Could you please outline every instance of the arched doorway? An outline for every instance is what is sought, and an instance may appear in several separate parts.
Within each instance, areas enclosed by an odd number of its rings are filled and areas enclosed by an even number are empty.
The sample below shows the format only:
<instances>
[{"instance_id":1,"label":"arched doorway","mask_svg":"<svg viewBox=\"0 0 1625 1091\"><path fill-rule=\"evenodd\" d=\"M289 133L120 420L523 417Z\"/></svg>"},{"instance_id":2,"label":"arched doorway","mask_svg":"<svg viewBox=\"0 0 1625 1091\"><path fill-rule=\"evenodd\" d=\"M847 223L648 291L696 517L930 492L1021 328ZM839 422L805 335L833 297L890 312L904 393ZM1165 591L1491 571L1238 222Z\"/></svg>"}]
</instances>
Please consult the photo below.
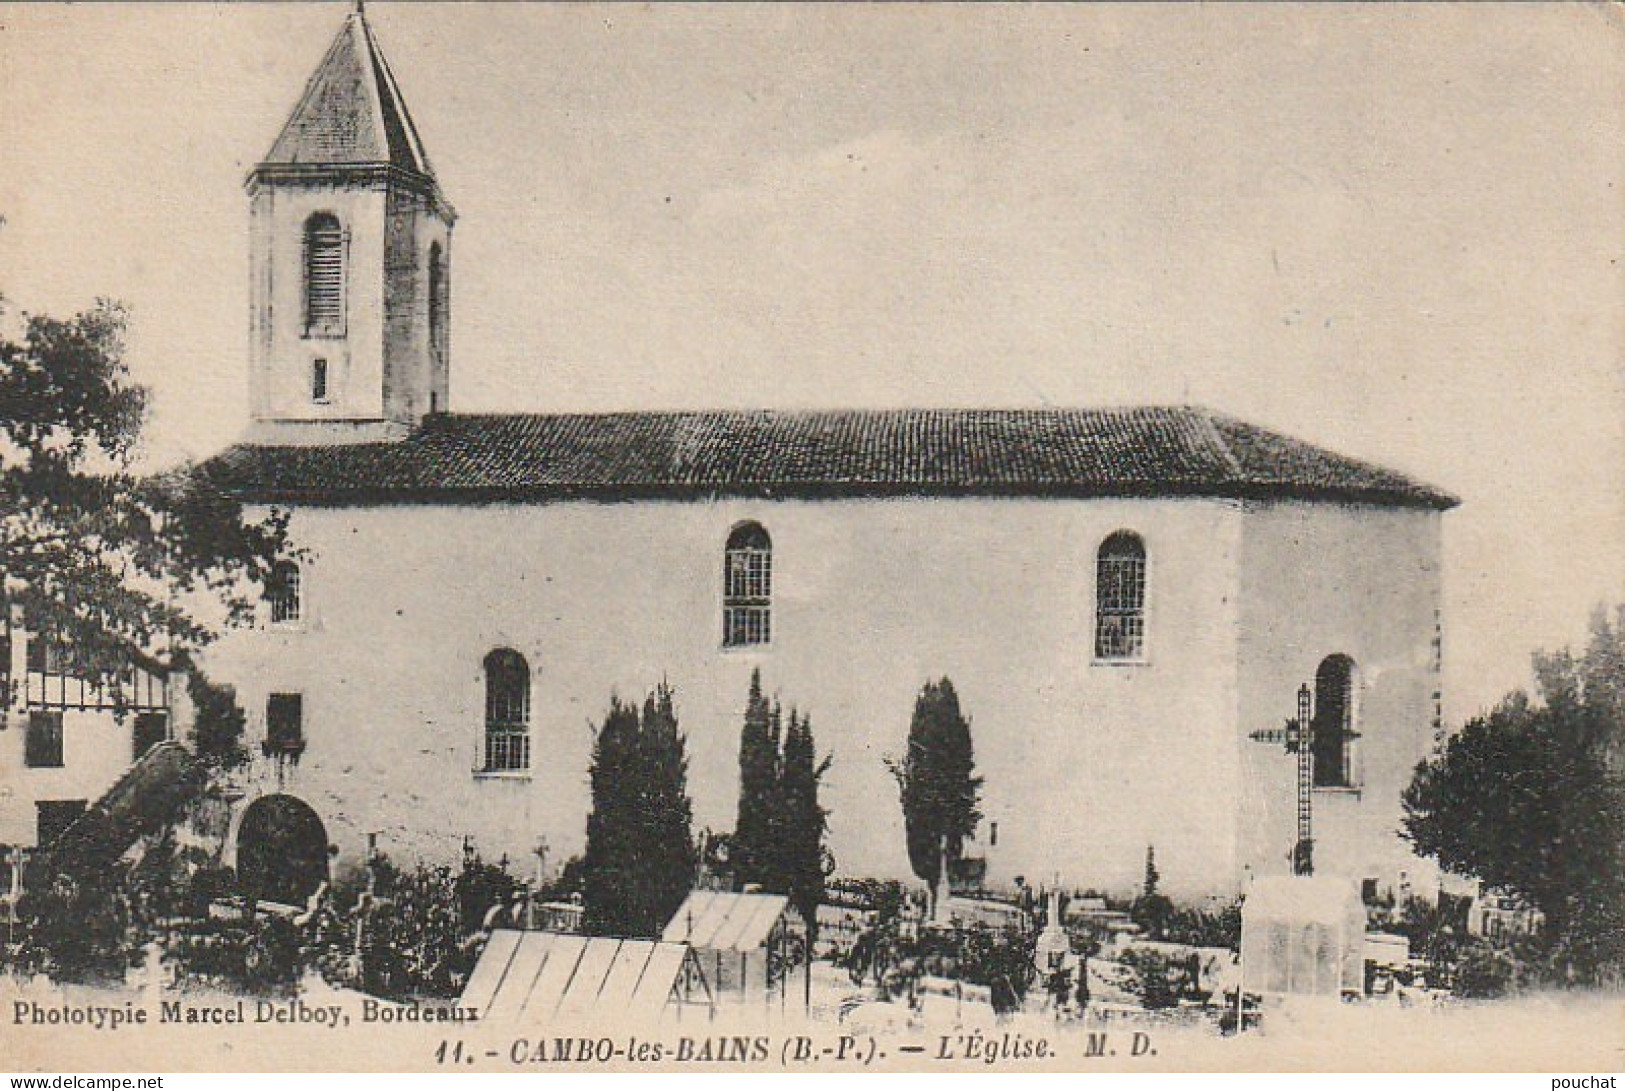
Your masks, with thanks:
<instances>
[{"instance_id":1,"label":"arched doorway","mask_svg":"<svg viewBox=\"0 0 1625 1091\"><path fill-rule=\"evenodd\" d=\"M258 899L290 904L303 904L328 877L328 841L325 827L314 810L303 801L289 795L275 794L259 798L247 808L240 823L237 839L237 870L242 891Z\"/></svg>"}]
</instances>

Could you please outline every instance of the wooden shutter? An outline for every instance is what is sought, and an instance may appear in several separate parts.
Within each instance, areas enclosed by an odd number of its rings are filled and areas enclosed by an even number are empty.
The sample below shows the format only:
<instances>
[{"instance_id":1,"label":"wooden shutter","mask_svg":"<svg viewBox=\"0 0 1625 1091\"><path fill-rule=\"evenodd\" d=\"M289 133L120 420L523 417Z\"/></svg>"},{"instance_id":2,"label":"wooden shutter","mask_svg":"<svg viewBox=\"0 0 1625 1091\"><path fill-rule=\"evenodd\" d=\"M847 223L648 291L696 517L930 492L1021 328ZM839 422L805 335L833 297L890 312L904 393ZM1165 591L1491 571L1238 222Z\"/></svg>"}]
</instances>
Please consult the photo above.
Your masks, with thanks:
<instances>
[{"instance_id":1,"label":"wooden shutter","mask_svg":"<svg viewBox=\"0 0 1625 1091\"><path fill-rule=\"evenodd\" d=\"M342 332L344 319L344 233L338 221L330 216L316 216L308 222L306 230L306 315L307 333L337 334Z\"/></svg>"}]
</instances>

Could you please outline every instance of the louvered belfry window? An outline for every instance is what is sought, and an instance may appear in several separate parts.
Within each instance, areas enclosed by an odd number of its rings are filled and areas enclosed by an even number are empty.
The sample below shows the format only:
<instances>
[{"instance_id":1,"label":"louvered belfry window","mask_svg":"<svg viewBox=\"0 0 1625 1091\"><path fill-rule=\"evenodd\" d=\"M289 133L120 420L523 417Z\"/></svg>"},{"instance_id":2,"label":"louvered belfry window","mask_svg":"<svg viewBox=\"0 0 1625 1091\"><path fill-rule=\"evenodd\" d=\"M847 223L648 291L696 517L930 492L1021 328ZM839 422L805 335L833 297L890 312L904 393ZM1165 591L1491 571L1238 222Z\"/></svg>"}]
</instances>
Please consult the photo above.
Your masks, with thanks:
<instances>
[{"instance_id":1,"label":"louvered belfry window","mask_svg":"<svg viewBox=\"0 0 1625 1091\"><path fill-rule=\"evenodd\" d=\"M328 213L320 213L307 220L305 232L305 305L306 331L308 335L337 336L344 332L344 232L337 218Z\"/></svg>"}]
</instances>

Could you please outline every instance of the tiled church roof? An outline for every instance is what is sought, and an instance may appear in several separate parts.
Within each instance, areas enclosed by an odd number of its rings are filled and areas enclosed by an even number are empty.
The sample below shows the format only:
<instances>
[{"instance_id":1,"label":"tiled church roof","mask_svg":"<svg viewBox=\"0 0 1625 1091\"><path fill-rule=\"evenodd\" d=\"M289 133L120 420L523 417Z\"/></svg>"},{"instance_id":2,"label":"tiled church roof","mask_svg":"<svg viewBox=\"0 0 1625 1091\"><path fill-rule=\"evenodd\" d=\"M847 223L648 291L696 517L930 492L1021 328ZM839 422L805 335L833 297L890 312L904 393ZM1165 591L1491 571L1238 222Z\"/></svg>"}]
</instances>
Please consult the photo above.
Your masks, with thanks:
<instances>
[{"instance_id":1,"label":"tiled church roof","mask_svg":"<svg viewBox=\"0 0 1625 1091\"><path fill-rule=\"evenodd\" d=\"M809 497L985 495L1006 496L1136 496L1297 497L1445 509L1458 503L1453 496L1404 476L1198 407L1097 409L635 412L607 414L437 415L399 441L323 446L236 445L205 465L213 479L246 498L265 501L324 503L653 498L698 499L714 496Z\"/></svg>"},{"instance_id":2,"label":"tiled church roof","mask_svg":"<svg viewBox=\"0 0 1625 1091\"><path fill-rule=\"evenodd\" d=\"M308 84L303 95L259 169L377 166L390 166L430 180L434 173L396 82L359 7L348 17Z\"/></svg>"}]
</instances>

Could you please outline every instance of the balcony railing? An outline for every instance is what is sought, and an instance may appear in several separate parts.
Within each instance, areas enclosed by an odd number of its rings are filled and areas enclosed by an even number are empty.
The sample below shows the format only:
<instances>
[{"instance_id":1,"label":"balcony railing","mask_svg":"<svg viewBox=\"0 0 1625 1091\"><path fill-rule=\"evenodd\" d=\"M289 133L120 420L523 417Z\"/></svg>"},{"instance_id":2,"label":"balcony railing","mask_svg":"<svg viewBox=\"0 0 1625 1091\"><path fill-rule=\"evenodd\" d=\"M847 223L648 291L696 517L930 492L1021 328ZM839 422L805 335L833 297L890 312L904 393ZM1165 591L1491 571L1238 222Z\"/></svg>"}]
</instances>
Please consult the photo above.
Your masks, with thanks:
<instances>
[{"instance_id":1,"label":"balcony railing","mask_svg":"<svg viewBox=\"0 0 1625 1091\"><path fill-rule=\"evenodd\" d=\"M135 669L124 676L103 684L51 671L27 670L23 677L23 705L30 710L55 711L95 711L121 709L135 712L164 711L169 708L167 678L143 669Z\"/></svg>"}]
</instances>

